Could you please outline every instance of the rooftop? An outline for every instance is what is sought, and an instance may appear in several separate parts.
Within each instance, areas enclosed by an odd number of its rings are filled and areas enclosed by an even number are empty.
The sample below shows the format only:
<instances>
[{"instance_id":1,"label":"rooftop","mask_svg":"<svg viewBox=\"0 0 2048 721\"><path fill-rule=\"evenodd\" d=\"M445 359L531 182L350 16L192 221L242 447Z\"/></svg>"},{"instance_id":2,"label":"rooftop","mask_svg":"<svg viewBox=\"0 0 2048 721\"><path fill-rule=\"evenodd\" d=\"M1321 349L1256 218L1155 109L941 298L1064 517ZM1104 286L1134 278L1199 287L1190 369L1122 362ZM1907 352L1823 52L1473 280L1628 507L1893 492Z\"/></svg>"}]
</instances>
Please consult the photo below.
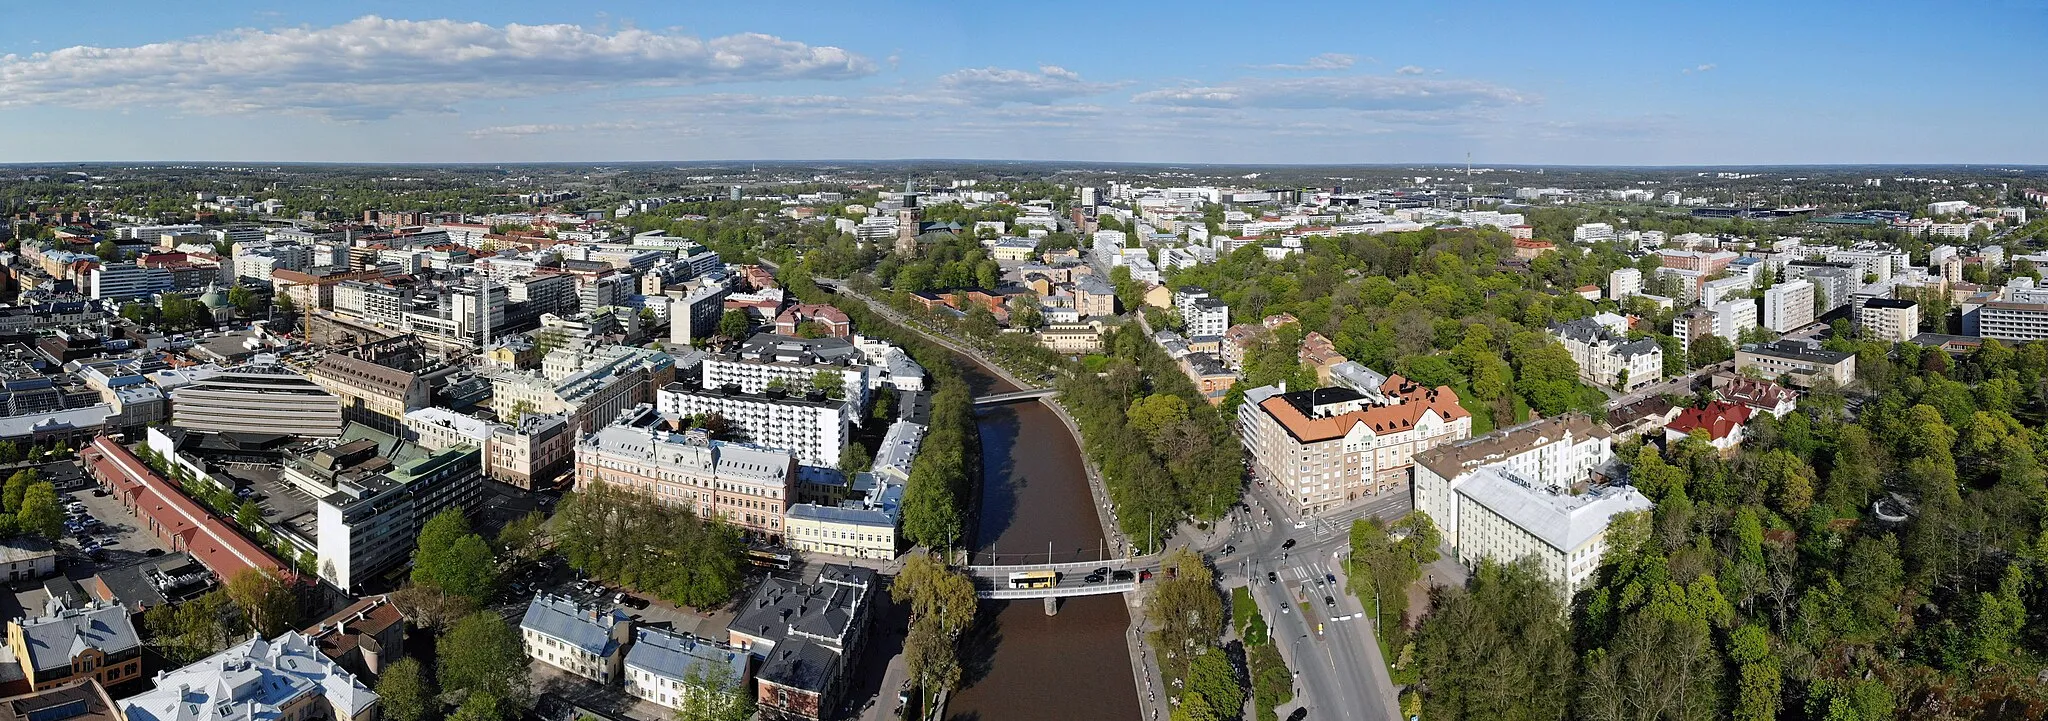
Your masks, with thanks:
<instances>
[{"instance_id":1,"label":"rooftop","mask_svg":"<svg viewBox=\"0 0 2048 721\"><path fill-rule=\"evenodd\" d=\"M602 657L611 655L619 649L619 641L614 635L614 630L622 624L630 624L630 620L623 611L582 606L570 598L543 593L535 596L529 605L521 622L521 627L556 639L584 652Z\"/></svg>"},{"instance_id":2,"label":"rooftop","mask_svg":"<svg viewBox=\"0 0 2048 721\"><path fill-rule=\"evenodd\" d=\"M1606 529L1611 518L1618 513L1650 509L1653 503L1631 486L1596 486L1581 495L1558 491L1550 487L1538 488L1497 465L1487 465L1475 470L1455 491L1501 516L1562 552L1570 552Z\"/></svg>"},{"instance_id":3,"label":"rooftop","mask_svg":"<svg viewBox=\"0 0 2048 721\"><path fill-rule=\"evenodd\" d=\"M378 701L378 696L347 671L318 652L311 640L297 632L288 632L271 641L256 637L180 669L157 674L154 690L118 702L128 721L265 721L281 718L283 711L310 696L321 695L341 718L353 718Z\"/></svg>"}]
</instances>

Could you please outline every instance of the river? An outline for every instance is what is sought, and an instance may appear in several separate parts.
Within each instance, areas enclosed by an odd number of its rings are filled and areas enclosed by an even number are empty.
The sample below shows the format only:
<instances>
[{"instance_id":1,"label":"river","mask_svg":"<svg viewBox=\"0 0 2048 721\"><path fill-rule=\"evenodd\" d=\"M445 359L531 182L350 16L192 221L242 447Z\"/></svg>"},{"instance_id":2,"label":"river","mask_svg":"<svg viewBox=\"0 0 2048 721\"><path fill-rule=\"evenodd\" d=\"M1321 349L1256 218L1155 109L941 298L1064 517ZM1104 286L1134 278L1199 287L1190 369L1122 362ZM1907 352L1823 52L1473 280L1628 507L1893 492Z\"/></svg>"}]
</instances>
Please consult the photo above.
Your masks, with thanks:
<instances>
[{"instance_id":1,"label":"river","mask_svg":"<svg viewBox=\"0 0 2048 721\"><path fill-rule=\"evenodd\" d=\"M984 602L976 634L963 647L964 687L948 704L949 718L963 721L1126 720L1138 718L1138 704L1125 637L1131 618L1120 594L1065 599L1054 616L1046 616L1042 602ZM1054 561L1090 560L1102 557L1104 541L1077 444L1057 415L1039 402L1024 402L984 408L976 414L982 447L983 482L974 549L976 564L1042 562L1050 551ZM955 356L975 396L1017 389L967 358Z\"/></svg>"}]
</instances>

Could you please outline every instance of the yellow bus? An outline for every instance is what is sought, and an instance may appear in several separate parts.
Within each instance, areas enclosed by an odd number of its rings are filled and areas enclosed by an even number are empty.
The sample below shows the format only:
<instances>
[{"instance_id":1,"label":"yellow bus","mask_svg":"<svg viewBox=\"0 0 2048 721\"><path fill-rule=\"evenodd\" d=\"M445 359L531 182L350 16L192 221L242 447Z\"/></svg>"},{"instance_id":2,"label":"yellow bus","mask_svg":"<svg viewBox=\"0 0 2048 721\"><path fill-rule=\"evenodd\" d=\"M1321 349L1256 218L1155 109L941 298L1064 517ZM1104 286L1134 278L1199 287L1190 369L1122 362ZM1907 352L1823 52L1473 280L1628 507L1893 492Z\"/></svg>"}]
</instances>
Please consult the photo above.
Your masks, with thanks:
<instances>
[{"instance_id":1,"label":"yellow bus","mask_svg":"<svg viewBox=\"0 0 2048 721\"><path fill-rule=\"evenodd\" d=\"M1014 572L1009 575L1010 588L1016 589L1049 588L1058 585L1062 574L1055 571L1031 571L1029 572Z\"/></svg>"}]
</instances>

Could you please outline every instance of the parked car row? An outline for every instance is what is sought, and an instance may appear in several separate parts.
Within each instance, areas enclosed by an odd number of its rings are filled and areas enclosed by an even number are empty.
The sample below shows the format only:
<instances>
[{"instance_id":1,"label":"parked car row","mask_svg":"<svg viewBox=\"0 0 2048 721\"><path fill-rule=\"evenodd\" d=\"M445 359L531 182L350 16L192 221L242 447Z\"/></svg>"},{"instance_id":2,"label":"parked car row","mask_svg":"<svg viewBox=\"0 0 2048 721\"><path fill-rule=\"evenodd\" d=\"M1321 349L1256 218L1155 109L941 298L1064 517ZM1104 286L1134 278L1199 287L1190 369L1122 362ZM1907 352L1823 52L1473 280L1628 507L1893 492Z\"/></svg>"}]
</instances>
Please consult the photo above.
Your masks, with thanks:
<instances>
[{"instance_id":1,"label":"parked car row","mask_svg":"<svg viewBox=\"0 0 2048 721\"><path fill-rule=\"evenodd\" d=\"M116 541L115 537L108 533L109 527L96 518L92 517L82 501L71 499L65 505L66 518L65 530L78 540L79 548L90 557L98 558L103 548L114 545Z\"/></svg>"}]
</instances>

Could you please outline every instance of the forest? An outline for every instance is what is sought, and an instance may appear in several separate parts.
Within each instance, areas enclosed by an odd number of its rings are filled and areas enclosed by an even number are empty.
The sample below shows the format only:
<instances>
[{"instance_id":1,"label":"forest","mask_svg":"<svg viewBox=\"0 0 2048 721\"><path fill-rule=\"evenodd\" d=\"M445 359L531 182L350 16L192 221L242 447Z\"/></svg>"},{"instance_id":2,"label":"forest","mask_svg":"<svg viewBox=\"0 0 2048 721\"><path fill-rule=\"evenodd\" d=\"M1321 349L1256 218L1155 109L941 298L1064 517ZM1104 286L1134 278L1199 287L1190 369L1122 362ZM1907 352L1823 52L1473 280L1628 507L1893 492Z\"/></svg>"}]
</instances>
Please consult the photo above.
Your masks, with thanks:
<instances>
[{"instance_id":1,"label":"forest","mask_svg":"<svg viewBox=\"0 0 2048 721\"><path fill-rule=\"evenodd\" d=\"M2039 681L2048 649L2048 489L2043 468L2042 381L2048 374L2048 343L2009 348L1994 341L1959 359L1937 349L1863 341L1856 384L1848 389L1816 388L1782 421L1765 413L1751 423L1739 454L1725 458L1699 439L1623 448L1633 482L1656 502L1655 510L1618 520L1594 584L1573 599L1558 598L1528 567L1486 565L1467 588L1438 588L1417 632L1425 719L1802 719L1850 721L1902 718L2041 718L2048 713L2048 690Z\"/></svg>"}]
</instances>

